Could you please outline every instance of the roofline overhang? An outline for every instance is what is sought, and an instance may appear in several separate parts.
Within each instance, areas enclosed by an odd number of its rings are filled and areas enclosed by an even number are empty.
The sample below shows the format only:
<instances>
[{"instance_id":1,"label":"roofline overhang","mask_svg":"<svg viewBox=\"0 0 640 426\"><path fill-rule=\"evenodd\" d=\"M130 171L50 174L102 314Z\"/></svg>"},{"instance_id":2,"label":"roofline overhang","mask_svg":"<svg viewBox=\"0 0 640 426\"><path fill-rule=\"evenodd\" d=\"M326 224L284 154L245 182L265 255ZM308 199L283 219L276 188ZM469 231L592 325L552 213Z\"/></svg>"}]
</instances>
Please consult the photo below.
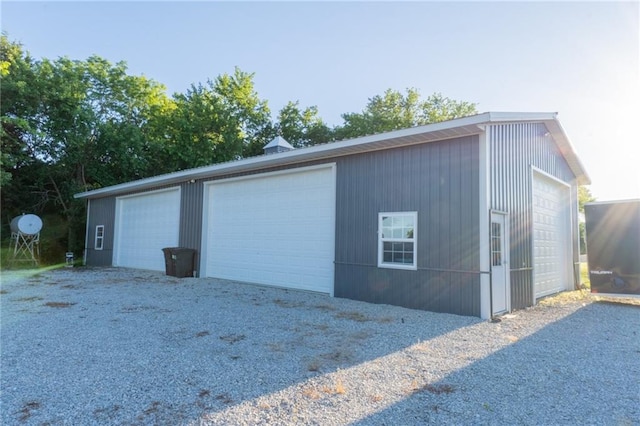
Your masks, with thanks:
<instances>
[{"instance_id":1,"label":"roofline overhang","mask_svg":"<svg viewBox=\"0 0 640 426\"><path fill-rule=\"evenodd\" d=\"M275 154L263 155L160 175L75 194L74 198L96 198L123 194L152 188L162 185L179 184L190 180L207 179L231 174L249 172L269 168L338 157L355 154L473 135L484 133L484 125L514 122L543 122L558 144L561 152L567 161L579 184L588 184L590 181L584 168L558 120L556 113L520 113L488 112L481 114L420 126L303 148Z\"/></svg>"}]
</instances>

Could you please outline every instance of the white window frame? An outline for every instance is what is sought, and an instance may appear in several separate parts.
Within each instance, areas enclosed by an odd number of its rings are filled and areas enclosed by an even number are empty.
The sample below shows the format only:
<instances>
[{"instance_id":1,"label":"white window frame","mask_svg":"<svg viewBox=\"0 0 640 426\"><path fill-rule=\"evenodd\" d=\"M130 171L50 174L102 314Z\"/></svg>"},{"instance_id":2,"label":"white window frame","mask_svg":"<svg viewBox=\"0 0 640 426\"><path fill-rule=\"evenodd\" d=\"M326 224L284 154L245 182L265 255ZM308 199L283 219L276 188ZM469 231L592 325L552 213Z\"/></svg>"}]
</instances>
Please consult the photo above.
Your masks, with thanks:
<instances>
[{"instance_id":1,"label":"white window frame","mask_svg":"<svg viewBox=\"0 0 640 426\"><path fill-rule=\"evenodd\" d=\"M96 250L103 250L104 246L104 225L97 225L95 229L94 248ZM101 235L99 235L99 231L101 231Z\"/></svg>"},{"instance_id":2,"label":"white window frame","mask_svg":"<svg viewBox=\"0 0 640 426\"><path fill-rule=\"evenodd\" d=\"M418 219L416 210L411 212L380 212L378 215L378 268L385 268L411 270L417 270L417 257ZM383 217L405 217L410 216L413 220L413 238L395 238L383 235ZM385 242L399 242L404 243L408 242L413 243L413 262L410 264L402 263L384 262L383 249Z\"/></svg>"}]
</instances>

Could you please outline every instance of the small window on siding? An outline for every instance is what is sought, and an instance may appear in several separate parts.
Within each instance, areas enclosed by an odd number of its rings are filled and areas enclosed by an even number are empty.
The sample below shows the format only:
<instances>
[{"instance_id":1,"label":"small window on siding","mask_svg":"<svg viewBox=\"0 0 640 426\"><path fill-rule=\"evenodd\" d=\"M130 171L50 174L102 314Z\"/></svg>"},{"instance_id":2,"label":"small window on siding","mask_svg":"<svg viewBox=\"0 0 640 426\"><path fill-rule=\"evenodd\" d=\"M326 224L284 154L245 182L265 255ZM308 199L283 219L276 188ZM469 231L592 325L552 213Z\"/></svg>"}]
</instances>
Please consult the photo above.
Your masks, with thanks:
<instances>
[{"instance_id":1,"label":"small window on siding","mask_svg":"<svg viewBox=\"0 0 640 426\"><path fill-rule=\"evenodd\" d=\"M95 236L95 241L94 246L95 250L103 250L104 236L104 225L98 225L97 227L96 225Z\"/></svg>"},{"instance_id":2,"label":"small window on siding","mask_svg":"<svg viewBox=\"0 0 640 426\"><path fill-rule=\"evenodd\" d=\"M378 240L378 267L417 270L417 212L394 212L392 213L379 213Z\"/></svg>"}]
</instances>

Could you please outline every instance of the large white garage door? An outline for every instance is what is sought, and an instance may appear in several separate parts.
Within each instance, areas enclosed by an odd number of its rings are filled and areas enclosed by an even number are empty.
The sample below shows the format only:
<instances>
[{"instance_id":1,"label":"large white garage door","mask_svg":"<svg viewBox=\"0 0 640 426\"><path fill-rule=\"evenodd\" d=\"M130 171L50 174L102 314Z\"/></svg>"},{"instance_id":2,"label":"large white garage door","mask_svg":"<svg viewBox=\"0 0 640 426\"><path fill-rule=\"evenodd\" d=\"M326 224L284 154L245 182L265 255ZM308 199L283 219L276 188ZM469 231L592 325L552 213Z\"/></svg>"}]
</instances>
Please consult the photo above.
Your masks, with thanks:
<instances>
[{"instance_id":1,"label":"large white garage door","mask_svg":"<svg viewBox=\"0 0 640 426\"><path fill-rule=\"evenodd\" d=\"M536 298L555 293L571 288L571 260L572 256L569 187L553 179L538 173L534 173L533 182L534 277L534 293Z\"/></svg>"},{"instance_id":2,"label":"large white garage door","mask_svg":"<svg viewBox=\"0 0 640 426\"><path fill-rule=\"evenodd\" d=\"M125 197L121 197L116 200L116 213L113 262L114 266L118 266L161 271L165 270L164 256L161 248L177 246L179 237L180 203L180 188L173 188L169 190L157 191Z\"/></svg>"},{"instance_id":3,"label":"large white garage door","mask_svg":"<svg viewBox=\"0 0 640 426\"><path fill-rule=\"evenodd\" d=\"M319 166L227 180L213 183L206 187L204 218L205 228L203 242L204 276L291 288L309 290L333 294L335 223L335 166Z\"/></svg>"}]
</instances>

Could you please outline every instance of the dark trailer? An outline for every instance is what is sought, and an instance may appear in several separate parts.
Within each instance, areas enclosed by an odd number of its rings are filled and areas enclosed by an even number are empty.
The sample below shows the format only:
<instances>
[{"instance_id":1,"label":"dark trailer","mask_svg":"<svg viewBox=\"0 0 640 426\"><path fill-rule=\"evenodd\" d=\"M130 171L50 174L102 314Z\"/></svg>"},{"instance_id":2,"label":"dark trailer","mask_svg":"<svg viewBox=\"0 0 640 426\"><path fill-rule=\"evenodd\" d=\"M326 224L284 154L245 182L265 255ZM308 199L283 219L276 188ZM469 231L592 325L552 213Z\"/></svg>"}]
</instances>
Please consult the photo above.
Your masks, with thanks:
<instances>
[{"instance_id":1,"label":"dark trailer","mask_svg":"<svg viewBox=\"0 0 640 426\"><path fill-rule=\"evenodd\" d=\"M615 201L586 203L585 208L587 251L591 292L606 295L630 297L640 297L640 199L634 200Z\"/></svg>"}]
</instances>

